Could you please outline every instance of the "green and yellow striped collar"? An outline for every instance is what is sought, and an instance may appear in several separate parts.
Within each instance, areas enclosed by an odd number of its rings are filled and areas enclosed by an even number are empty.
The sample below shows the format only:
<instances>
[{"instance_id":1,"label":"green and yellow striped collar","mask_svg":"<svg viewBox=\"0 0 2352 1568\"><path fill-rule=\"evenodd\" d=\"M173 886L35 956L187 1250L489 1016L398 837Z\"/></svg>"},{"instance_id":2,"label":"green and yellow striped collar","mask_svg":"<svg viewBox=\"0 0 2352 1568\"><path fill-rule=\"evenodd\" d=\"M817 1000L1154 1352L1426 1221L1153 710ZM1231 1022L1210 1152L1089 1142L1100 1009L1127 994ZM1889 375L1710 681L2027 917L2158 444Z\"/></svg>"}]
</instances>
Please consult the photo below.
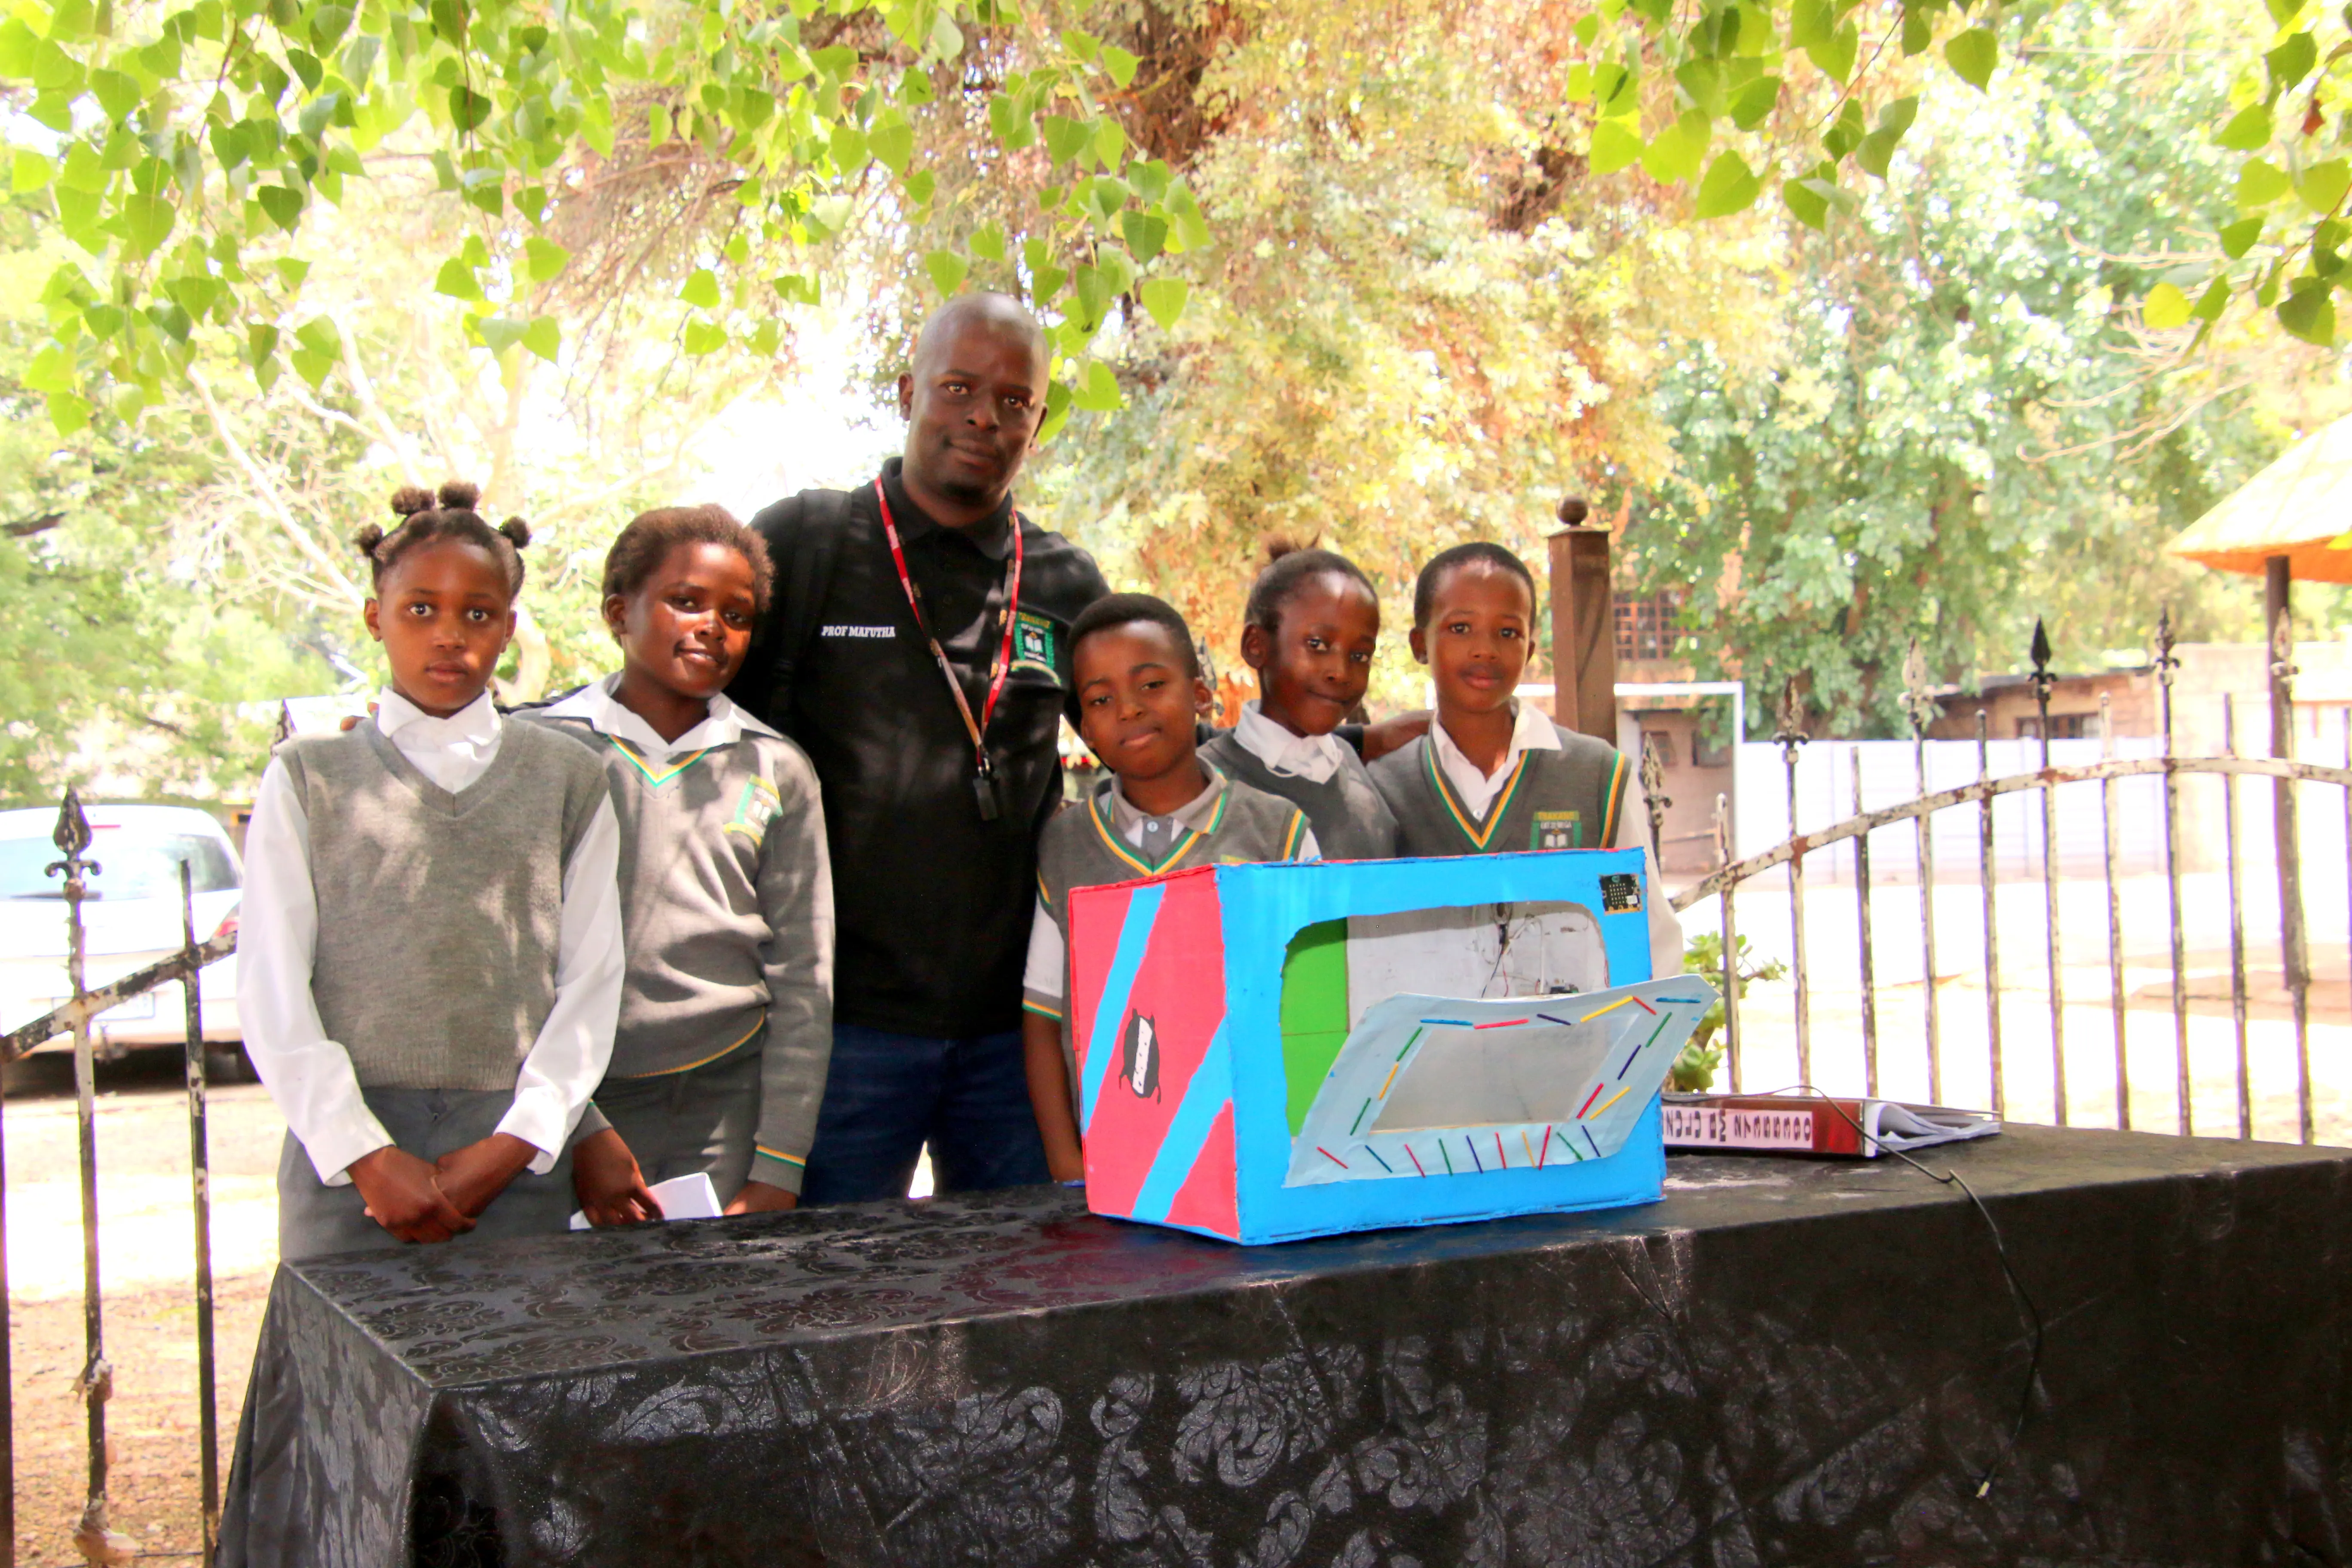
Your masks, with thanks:
<instances>
[{"instance_id":1,"label":"green and yellow striped collar","mask_svg":"<svg viewBox=\"0 0 2352 1568\"><path fill-rule=\"evenodd\" d=\"M1485 852L1511 804L1527 769L1529 752L1523 751L1482 818L1474 816L1465 806L1439 764L1434 736L1424 739L1423 749L1426 776L1449 815L1475 849Z\"/></svg>"},{"instance_id":2,"label":"green and yellow striped collar","mask_svg":"<svg viewBox=\"0 0 2352 1568\"><path fill-rule=\"evenodd\" d=\"M1216 798L1207 821L1187 829L1157 865L1150 862L1120 833L1113 800L1118 785L1115 777L1095 792L1089 806L1089 816L1102 842L1115 857L1141 875L1151 876L1174 868L1204 838L1215 833L1222 823L1232 795L1223 773L1203 760L1201 763Z\"/></svg>"}]
</instances>

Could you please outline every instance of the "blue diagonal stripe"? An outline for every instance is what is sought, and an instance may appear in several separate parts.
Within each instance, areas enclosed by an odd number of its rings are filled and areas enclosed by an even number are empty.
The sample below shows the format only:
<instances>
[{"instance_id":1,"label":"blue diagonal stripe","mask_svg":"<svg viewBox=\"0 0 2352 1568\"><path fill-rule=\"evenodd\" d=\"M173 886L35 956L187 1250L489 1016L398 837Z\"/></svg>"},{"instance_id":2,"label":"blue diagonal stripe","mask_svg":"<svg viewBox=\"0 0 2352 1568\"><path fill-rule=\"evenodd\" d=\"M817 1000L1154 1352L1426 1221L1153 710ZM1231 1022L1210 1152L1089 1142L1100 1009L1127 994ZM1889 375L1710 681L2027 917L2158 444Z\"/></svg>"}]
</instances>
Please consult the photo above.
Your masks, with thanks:
<instances>
[{"instance_id":1,"label":"blue diagonal stripe","mask_svg":"<svg viewBox=\"0 0 2352 1568\"><path fill-rule=\"evenodd\" d=\"M1131 895L1117 946L1095 1014L1083 1081L1080 1122L1081 1135L1090 1127L1101 1085L1117 1068L1117 1045L1133 984L1149 944L1164 889L1157 885L1139 889Z\"/></svg>"},{"instance_id":2,"label":"blue diagonal stripe","mask_svg":"<svg viewBox=\"0 0 2352 1568\"><path fill-rule=\"evenodd\" d=\"M1196 1163L1219 1110L1228 1102L1231 1085L1226 1031L1222 1022L1202 1059L1194 1070L1148 1173L1134 1200L1131 1218L1152 1223L1163 1223L1174 1198Z\"/></svg>"}]
</instances>

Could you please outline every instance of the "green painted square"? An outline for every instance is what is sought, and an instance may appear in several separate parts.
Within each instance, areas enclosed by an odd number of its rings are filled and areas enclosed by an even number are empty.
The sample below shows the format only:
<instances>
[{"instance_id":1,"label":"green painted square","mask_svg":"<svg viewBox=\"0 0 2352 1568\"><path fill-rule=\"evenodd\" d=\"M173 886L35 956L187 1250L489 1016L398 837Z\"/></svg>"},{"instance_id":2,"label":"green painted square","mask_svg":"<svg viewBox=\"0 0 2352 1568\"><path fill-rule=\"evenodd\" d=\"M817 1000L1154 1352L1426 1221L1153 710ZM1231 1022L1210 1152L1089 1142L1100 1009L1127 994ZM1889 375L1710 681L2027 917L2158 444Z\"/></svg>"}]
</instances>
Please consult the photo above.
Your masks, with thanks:
<instances>
[{"instance_id":1,"label":"green painted square","mask_svg":"<svg viewBox=\"0 0 2352 1568\"><path fill-rule=\"evenodd\" d=\"M1339 920L1302 927L1288 944L1284 963L1279 1017L1286 1075L1288 1121L1295 1136L1348 1036L1349 1005L1346 921Z\"/></svg>"}]
</instances>

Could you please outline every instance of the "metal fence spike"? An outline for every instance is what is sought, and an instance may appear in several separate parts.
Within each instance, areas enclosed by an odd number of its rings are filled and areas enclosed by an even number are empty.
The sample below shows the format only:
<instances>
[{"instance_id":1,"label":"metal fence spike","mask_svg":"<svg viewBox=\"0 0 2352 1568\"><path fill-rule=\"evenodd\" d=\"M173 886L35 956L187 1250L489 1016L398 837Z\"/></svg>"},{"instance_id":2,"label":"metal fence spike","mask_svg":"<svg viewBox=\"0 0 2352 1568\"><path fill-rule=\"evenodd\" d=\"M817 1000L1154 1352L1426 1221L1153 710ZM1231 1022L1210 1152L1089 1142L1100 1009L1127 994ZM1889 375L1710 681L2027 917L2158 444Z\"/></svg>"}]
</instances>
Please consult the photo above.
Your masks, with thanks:
<instances>
[{"instance_id":1,"label":"metal fence spike","mask_svg":"<svg viewBox=\"0 0 2352 1568\"><path fill-rule=\"evenodd\" d=\"M78 858L92 845L93 834L76 789L68 787L62 797L58 820L52 835L52 841L62 855L69 860Z\"/></svg>"}]
</instances>

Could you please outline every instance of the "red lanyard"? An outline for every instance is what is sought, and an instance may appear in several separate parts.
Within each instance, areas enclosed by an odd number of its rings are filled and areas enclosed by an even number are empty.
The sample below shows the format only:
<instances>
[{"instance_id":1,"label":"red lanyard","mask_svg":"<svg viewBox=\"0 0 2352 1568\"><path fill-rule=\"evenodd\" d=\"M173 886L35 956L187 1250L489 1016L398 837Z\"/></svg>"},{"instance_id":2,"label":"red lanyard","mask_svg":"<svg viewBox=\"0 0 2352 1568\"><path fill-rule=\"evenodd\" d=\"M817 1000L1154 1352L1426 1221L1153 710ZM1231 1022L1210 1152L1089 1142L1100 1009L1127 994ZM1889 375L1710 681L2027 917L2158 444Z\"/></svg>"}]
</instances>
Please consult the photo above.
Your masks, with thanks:
<instances>
[{"instance_id":1,"label":"red lanyard","mask_svg":"<svg viewBox=\"0 0 2352 1568\"><path fill-rule=\"evenodd\" d=\"M899 580L918 627L925 637L974 745L976 773L985 781L993 773L984 744L986 731L1009 672L1019 602L1023 561L1023 548L1019 513L1010 515L1013 546L1001 647L993 665L983 705L977 720L941 646L928 625L906 564L899 538L882 482L878 479L873 483L883 523Z\"/></svg>"}]
</instances>

